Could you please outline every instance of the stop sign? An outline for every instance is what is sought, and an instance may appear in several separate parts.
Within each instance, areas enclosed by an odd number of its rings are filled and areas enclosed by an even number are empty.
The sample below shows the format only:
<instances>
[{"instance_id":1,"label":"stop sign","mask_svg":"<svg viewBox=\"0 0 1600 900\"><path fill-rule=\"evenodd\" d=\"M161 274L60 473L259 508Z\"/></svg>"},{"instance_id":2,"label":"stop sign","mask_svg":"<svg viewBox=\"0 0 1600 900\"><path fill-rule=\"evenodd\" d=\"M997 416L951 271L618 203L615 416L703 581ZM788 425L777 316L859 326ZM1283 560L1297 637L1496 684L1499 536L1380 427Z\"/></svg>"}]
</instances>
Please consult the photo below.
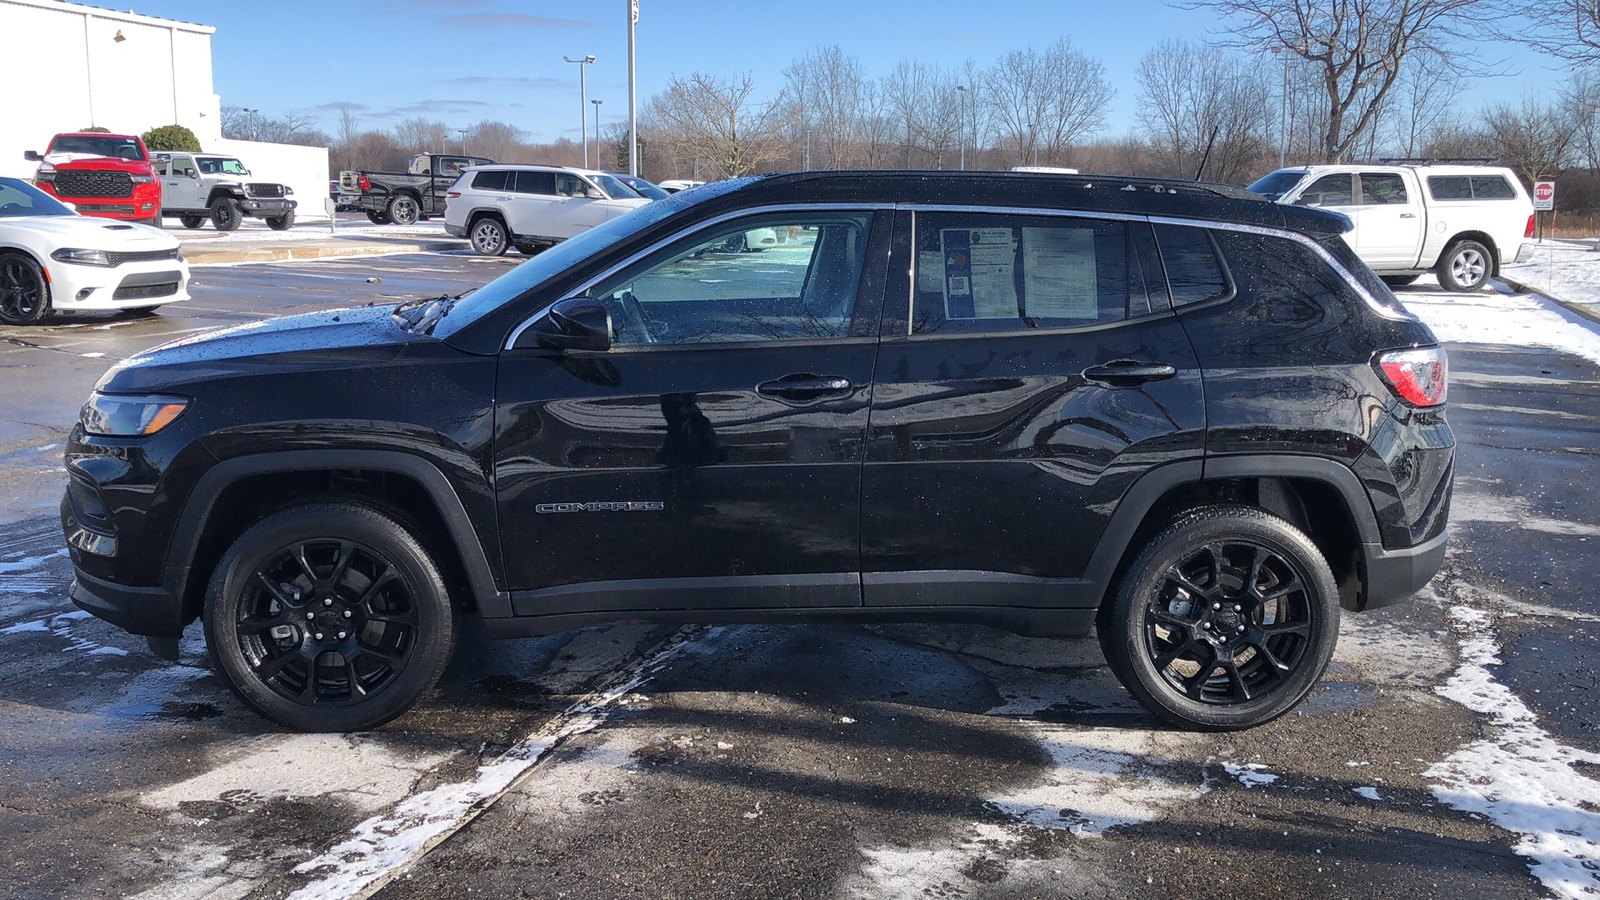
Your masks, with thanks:
<instances>
[{"instance_id":1,"label":"stop sign","mask_svg":"<svg viewBox=\"0 0 1600 900\"><path fill-rule=\"evenodd\" d=\"M1552 209L1555 195L1555 181L1538 181L1534 187L1534 205L1536 209L1547 210Z\"/></svg>"}]
</instances>

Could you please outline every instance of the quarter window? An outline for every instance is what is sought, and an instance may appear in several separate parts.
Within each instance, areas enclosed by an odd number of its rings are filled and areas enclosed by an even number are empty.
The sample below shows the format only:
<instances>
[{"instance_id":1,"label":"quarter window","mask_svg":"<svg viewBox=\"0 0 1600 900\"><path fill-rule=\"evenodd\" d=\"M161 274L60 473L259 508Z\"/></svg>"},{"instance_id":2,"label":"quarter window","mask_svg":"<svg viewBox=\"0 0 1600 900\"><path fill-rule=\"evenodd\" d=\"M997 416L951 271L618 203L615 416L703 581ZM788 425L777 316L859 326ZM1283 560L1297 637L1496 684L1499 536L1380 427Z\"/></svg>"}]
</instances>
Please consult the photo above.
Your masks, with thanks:
<instances>
[{"instance_id":1,"label":"quarter window","mask_svg":"<svg viewBox=\"0 0 1600 900\"><path fill-rule=\"evenodd\" d=\"M1347 172L1322 176L1306 189L1295 202L1295 205L1318 207L1333 207L1353 205L1353 196L1352 177Z\"/></svg>"},{"instance_id":2,"label":"quarter window","mask_svg":"<svg viewBox=\"0 0 1600 900\"><path fill-rule=\"evenodd\" d=\"M802 212L749 217L704 230L601 282L588 295L606 305L612 316L615 345L672 344L797 340L848 336L871 228L872 214L852 212Z\"/></svg>"},{"instance_id":3,"label":"quarter window","mask_svg":"<svg viewBox=\"0 0 1600 900\"><path fill-rule=\"evenodd\" d=\"M1214 241L1206 229L1187 226L1156 225L1155 232L1174 308L1217 300L1230 296L1233 291L1231 280L1217 253Z\"/></svg>"},{"instance_id":4,"label":"quarter window","mask_svg":"<svg viewBox=\"0 0 1600 900\"><path fill-rule=\"evenodd\" d=\"M1119 321L1150 310L1139 267L1129 267L1129 227L1123 222L1092 219L928 212L917 216L912 333L984 333L1085 326Z\"/></svg>"},{"instance_id":5,"label":"quarter window","mask_svg":"<svg viewBox=\"0 0 1600 900\"><path fill-rule=\"evenodd\" d=\"M1513 199L1515 194L1507 180L1502 176L1471 176L1471 182L1474 199Z\"/></svg>"},{"instance_id":6,"label":"quarter window","mask_svg":"<svg viewBox=\"0 0 1600 900\"><path fill-rule=\"evenodd\" d=\"M1409 200L1403 178L1397 174L1361 173L1362 203L1368 205L1406 204Z\"/></svg>"},{"instance_id":7,"label":"quarter window","mask_svg":"<svg viewBox=\"0 0 1600 900\"><path fill-rule=\"evenodd\" d=\"M1432 176L1428 178L1429 189L1434 199L1439 201L1458 200L1482 200L1515 199L1516 193L1504 176L1498 175Z\"/></svg>"}]
</instances>

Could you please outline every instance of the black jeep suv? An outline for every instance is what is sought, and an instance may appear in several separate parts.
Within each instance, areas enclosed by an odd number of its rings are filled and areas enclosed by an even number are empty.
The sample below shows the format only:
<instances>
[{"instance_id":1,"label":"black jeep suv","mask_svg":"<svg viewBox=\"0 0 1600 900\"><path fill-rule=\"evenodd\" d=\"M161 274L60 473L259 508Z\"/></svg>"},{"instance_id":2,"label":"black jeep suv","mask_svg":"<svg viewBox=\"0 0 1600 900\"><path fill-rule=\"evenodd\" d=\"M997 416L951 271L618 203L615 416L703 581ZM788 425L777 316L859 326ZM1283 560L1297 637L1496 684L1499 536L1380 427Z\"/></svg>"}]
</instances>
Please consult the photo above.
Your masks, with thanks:
<instances>
[{"instance_id":1,"label":"black jeep suv","mask_svg":"<svg viewBox=\"0 0 1600 900\"><path fill-rule=\"evenodd\" d=\"M1102 176L867 172L798 174L726 181L664 199L582 234L466 295L285 318L186 338L126 361L102 378L70 439L62 517L76 572L73 600L172 656L184 625L201 617L214 661L243 700L276 722L311 731L367 728L400 714L437 680L454 647L460 614L475 613L495 636L530 636L612 622L954 621L990 624L1041 637L1098 634L1114 672L1150 711L1181 726L1222 730L1261 724L1291 709L1314 685L1335 647L1340 613L1398 603L1427 582L1443 560L1454 442L1444 415L1445 355L1433 336L1347 248L1343 216L1265 202L1237 188Z\"/></svg>"}]
</instances>

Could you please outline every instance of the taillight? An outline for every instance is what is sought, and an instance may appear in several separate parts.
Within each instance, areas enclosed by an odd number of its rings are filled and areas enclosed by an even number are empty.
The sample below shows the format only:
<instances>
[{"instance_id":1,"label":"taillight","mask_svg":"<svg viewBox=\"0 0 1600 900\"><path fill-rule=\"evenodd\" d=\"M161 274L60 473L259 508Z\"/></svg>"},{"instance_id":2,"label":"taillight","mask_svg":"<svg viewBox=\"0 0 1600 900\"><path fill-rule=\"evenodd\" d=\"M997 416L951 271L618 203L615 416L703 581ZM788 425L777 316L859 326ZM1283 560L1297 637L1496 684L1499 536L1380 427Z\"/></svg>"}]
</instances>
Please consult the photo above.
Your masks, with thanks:
<instances>
[{"instance_id":1,"label":"taillight","mask_svg":"<svg viewBox=\"0 0 1600 900\"><path fill-rule=\"evenodd\" d=\"M1535 230L1536 214L1530 214L1527 221L1525 228L1524 238L1529 238L1533 237Z\"/></svg>"},{"instance_id":2,"label":"taillight","mask_svg":"<svg viewBox=\"0 0 1600 900\"><path fill-rule=\"evenodd\" d=\"M460 192L451 191L446 194L447 199L455 199L461 196Z\"/></svg>"},{"instance_id":3,"label":"taillight","mask_svg":"<svg viewBox=\"0 0 1600 900\"><path fill-rule=\"evenodd\" d=\"M1438 406L1445 402L1447 391L1447 354L1441 346L1403 350L1386 351L1377 355L1375 362L1382 377L1400 398L1409 404L1420 407Z\"/></svg>"},{"instance_id":4,"label":"taillight","mask_svg":"<svg viewBox=\"0 0 1600 900\"><path fill-rule=\"evenodd\" d=\"M363 173L359 178L359 186L362 191L371 191L371 184L369 178Z\"/></svg>"}]
</instances>

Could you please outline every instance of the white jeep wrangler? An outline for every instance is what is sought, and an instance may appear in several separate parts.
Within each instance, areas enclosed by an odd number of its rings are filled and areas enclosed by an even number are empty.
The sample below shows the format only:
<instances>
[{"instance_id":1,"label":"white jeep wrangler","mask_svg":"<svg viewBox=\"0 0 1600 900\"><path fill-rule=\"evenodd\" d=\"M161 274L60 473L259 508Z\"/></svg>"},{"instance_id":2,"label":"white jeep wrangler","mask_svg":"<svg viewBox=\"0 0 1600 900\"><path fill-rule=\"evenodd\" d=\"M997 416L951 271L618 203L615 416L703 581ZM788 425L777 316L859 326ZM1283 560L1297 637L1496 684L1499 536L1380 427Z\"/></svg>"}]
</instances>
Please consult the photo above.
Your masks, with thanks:
<instances>
[{"instance_id":1,"label":"white jeep wrangler","mask_svg":"<svg viewBox=\"0 0 1600 900\"><path fill-rule=\"evenodd\" d=\"M236 158L202 153L162 152L151 156L156 178L162 182L161 217L180 217L184 228L199 229L208 217L219 232L237 229L245 216L260 217L274 230L286 230L294 223L297 201L291 199L292 189L280 183L245 181L251 172Z\"/></svg>"},{"instance_id":2,"label":"white jeep wrangler","mask_svg":"<svg viewBox=\"0 0 1600 900\"><path fill-rule=\"evenodd\" d=\"M1390 285L1407 285L1431 269L1445 289L1464 292L1480 290L1503 264L1531 258L1534 217L1531 199L1511 169L1481 165L1320 165L1276 170L1250 185L1248 189L1278 203L1316 207L1341 213L1351 218L1355 228L1344 236L1357 255Z\"/></svg>"}]
</instances>

